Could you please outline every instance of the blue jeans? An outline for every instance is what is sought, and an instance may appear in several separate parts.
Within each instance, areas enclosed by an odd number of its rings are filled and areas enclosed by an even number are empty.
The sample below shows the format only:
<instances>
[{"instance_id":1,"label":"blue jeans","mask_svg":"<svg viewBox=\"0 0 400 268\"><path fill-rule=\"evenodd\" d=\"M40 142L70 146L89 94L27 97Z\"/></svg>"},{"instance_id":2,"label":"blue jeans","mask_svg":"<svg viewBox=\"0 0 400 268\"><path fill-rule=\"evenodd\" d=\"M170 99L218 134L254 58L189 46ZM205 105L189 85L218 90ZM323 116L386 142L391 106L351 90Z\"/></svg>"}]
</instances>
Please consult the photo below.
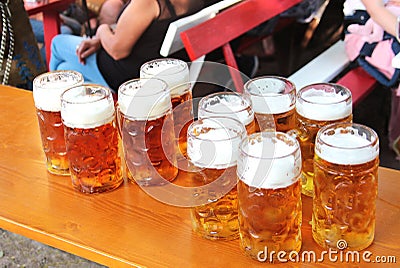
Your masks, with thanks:
<instances>
[{"instance_id":1,"label":"blue jeans","mask_svg":"<svg viewBox=\"0 0 400 268\"><path fill-rule=\"evenodd\" d=\"M109 86L103 77L97 65L96 54L95 53L86 58L86 62L84 65L80 63L76 54L76 47L83 41L83 37L71 35L57 35L52 39L51 54L50 62L49 66L51 71L56 70L73 70L79 72L83 75L85 83L93 83L105 86L109 88Z\"/></svg>"},{"instance_id":2,"label":"blue jeans","mask_svg":"<svg viewBox=\"0 0 400 268\"><path fill-rule=\"evenodd\" d=\"M38 42L43 44L40 51L43 61L47 60L46 59L45 49L44 36L44 30L43 21L34 19L30 19L30 25L31 23L32 30L37 41ZM70 27L69 27L65 25L61 25L60 30L61 34L73 34L73 32Z\"/></svg>"}]
</instances>

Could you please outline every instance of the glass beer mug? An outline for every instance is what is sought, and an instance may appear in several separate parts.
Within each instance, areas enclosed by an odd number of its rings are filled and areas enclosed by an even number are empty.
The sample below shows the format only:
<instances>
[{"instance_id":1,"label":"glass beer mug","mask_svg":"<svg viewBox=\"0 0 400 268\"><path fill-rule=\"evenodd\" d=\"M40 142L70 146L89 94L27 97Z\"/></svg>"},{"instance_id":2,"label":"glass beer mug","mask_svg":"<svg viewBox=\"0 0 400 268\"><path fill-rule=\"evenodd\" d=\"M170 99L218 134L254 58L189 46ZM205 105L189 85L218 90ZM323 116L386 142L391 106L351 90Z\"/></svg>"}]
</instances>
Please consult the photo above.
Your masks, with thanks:
<instances>
[{"instance_id":1,"label":"glass beer mug","mask_svg":"<svg viewBox=\"0 0 400 268\"><path fill-rule=\"evenodd\" d=\"M209 202L191 209L192 225L194 232L205 238L213 240L230 240L238 238L238 232L236 174L237 155L239 143L246 132L242 123L234 119L225 117L215 117L213 118L206 118L197 120L190 125L188 131L188 155L189 161L197 171L197 175L193 179L193 183L197 186L208 185L207 190L202 190L193 197L207 200ZM207 198L203 197L207 194Z\"/></svg>"},{"instance_id":2,"label":"glass beer mug","mask_svg":"<svg viewBox=\"0 0 400 268\"><path fill-rule=\"evenodd\" d=\"M379 143L377 134L371 129L363 125L348 123L337 123L323 127L317 134L315 148L314 173L315 171L312 223L312 236L319 245L325 248L337 248L338 244L344 240L349 250L363 250L373 242L375 227L375 203L377 195L378 185Z\"/></svg>"},{"instance_id":3,"label":"glass beer mug","mask_svg":"<svg viewBox=\"0 0 400 268\"><path fill-rule=\"evenodd\" d=\"M166 82L170 90L173 113L174 121L174 128L178 146L182 155L181 159L186 156L187 138L187 128L193 121L192 87L193 85L189 79L189 69L187 63L179 59L167 58L163 58L150 61L143 64L140 69L140 78L149 78L156 77Z\"/></svg>"},{"instance_id":4,"label":"glass beer mug","mask_svg":"<svg viewBox=\"0 0 400 268\"><path fill-rule=\"evenodd\" d=\"M318 83L306 86L298 91L296 101L296 116L297 126L296 130L301 149L302 157L302 193L308 196L313 196L313 183L314 171L313 167L314 151L314 145L316 136L319 129L324 126L336 122L352 122L352 98L350 90L338 84L326 83Z\"/></svg>"},{"instance_id":5,"label":"glass beer mug","mask_svg":"<svg viewBox=\"0 0 400 268\"><path fill-rule=\"evenodd\" d=\"M223 116L228 117L235 119L239 121L246 127L247 133L251 134L256 131L256 125L255 121L254 112L251 106L251 99L246 95L233 92L220 92L212 94L203 97L200 101L198 107L198 118L217 117Z\"/></svg>"},{"instance_id":6,"label":"glass beer mug","mask_svg":"<svg viewBox=\"0 0 400 268\"><path fill-rule=\"evenodd\" d=\"M35 78L33 82L33 96L37 113L43 149L45 153L47 170L52 174L61 175L70 175L69 164L66 153L66 149L64 137L64 128L61 117L61 102L60 97L63 92L70 87L83 84L84 80L82 74L75 71L54 71L50 72L44 73Z\"/></svg>"},{"instance_id":7,"label":"glass beer mug","mask_svg":"<svg viewBox=\"0 0 400 268\"><path fill-rule=\"evenodd\" d=\"M70 164L71 177L74 188L84 193L98 193L113 190L122 184L123 180L121 168L121 160L119 152L119 136L116 123L114 104L111 92L109 89L99 85L89 84L70 88L61 95L61 116L64 124L67 153Z\"/></svg>"},{"instance_id":8,"label":"glass beer mug","mask_svg":"<svg viewBox=\"0 0 400 268\"><path fill-rule=\"evenodd\" d=\"M256 131L274 130L282 132L286 132L295 128L296 124L295 115L296 89L294 84L285 78L276 76L263 76L254 78L246 82L244 86L244 92L250 96L252 107L254 111L256 120Z\"/></svg>"},{"instance_id":9,"label":"glass beer mug","mask_svg":"<svg viewBox=\"0 0 400 268\"><path fill-rule=\"evenodd\" d=\"M237 175L239 179L237 190L238 198L240 245L246 255L261 262L260 257L269 257L268 252L273 251L277 252L282 251L289 253L293 251L299 252L302 244L301 229L302 216L301 187L300 181L301 171L301 154L299 145L297 140L285 133L272 131L255 133L243 139L239 147L239 152L237 168Z\"/></svg>"},{"instance_id":10,"label":"glass beer mug","mask_svg":"<svg viewBox=\"0 0 400 268\"><path fill-rule=\"evenodd\" d=\"M168 85L164 81L157 78L141 78L128 81L121 85L118 92L118 115L122 135L123 149L128 168L135 182L142 186L161 185L174 180L178 173L177 162L176 157L178 150L175 137L172 107Z\"/></svg>"}]
</instances>

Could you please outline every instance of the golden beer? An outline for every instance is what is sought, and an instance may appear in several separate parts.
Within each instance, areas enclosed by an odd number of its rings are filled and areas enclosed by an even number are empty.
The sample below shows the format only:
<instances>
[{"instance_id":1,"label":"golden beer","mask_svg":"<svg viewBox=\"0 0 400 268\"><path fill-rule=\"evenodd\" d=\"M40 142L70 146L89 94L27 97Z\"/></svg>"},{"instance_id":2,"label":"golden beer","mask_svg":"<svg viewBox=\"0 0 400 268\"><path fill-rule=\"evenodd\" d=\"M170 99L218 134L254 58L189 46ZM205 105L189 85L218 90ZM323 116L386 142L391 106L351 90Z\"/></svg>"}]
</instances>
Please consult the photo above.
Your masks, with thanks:
<instances>
[{"instance_id":1,"label":"golden beer","mask_svg":"<svg viewBox=\"0 0 400 268\"><path fill-rule=\"evenodd\" d=\"M314 151L314 146L316 135L320 128L329 124L337 122L352 122L352 105L351 92L346 88L337 84L323 83L318 84L313 84L302 88L297 95L296 106L297 136L300 143L303 164L302 167L302 193L308 196L313 196L313 183L314 171L313 167Z\"/></svg>"},{"instance_id":2,"label":"golden beer","mask_svg":"<svg viewBox=\"0 0 400 268\"><path fill-rule=\"evenodd\" d=\"M199 192L192 198L204 200L208 201L204 204L191 209L192 225L194 232L205 238L213 240L232 240L238 237L237 199L236 180L236 166L238 145L243 135L245 135L245 129L241 122L230 118L220 117L200 119L189 126L188 133L188 156L191 164L197 168L196 175L193 180L193 186L200 186L207 185L207 188L199 188Z\"/></svg>"},{"instance_id":3,"label":"golden beer","mask_svg":"<svg viewBox=\"0 0 400 268\"><path fill-rule=\"evenodd\" d=\"M178 150L175 137L171 100L167 85L164 81L156 78L141 78L128 81L121 85L119 89L118 96L119 117L121 118L121 129L124 153L125 159L129 170L135 182L142 186L161 185L172 181L176 178L178 171L176 157Z\"/></svg>"},{"instance_id":4,"label":"golden beer","mask_svg":"<svg viewBox=\"0 0 400 268\"><path fill-rule=\"evenodd\" d=\"M232 189L223 196L216 200L211 199L211 203L195 207L191 209L192 224L194 232L205 238L213 240L219 239L224 240L230 240L238 238L238 233L239 227L238 223L237 198L237 188L233 185ZM197 186L201 185L205 185L219 179L222 187L223 182L230 180L236 176L236 165L225 169L219 169L205 168L195 178ZM203 180L199 180L199 178L204 178Z\"/></svg>"},{"instance_id":5,"label":"golden beer","mask_svg":"<svg viewBox=\"0 0 400 268\"><path fill-rule=\"evenodd\" d=\"M248 134L256 133L256 124L255 119L254 112L251 106L251 99L247 95L231 92L220 92L218 93L210 94L200 100L198 108L198 118L217 117L223 116L228 117L235 119L239 121L244 125L246 129Z\"/></svg>"},{"instance_id":6,"label":"golden beer","mask_svg":"<svg viewBox=\"0 0 400 268\"><path fill-rule=\"evenodd\" d=\"M84 193L98 193L112 190L120 186L123 181L121 166L121 158L119 152L119 136L116 122L114 104L110 90L104 87L97 85L84 85L71 88L65 91L61 97L61 114L65 130L65 138L68 160L69 158L72 183L75 189Z\"/></svg>"},{"instance_id":7,"label":"golden beer","mask_svg":"<svg viewBox=\"0 0 400 268\"><path fill-rule=\"evenodd\" d=\"M192 95L191 91L190 84L186 84L188 85L186 92L182 95L171 96L172 107L173 111L174 125L175 134L177 137L177 141L180 152L183 156L187 157L187 130L189 126L193 121L193 114Z\"/></svg>"},{"instance_id":8,"label":"golden beer","mask_svg":"<svg viewBox=\"0 0 400 268\"><path fill-rule=\"evenodd\" d=\"M82 128L73 128L66 126L65 128L67 148L67 152L71 167L72 184L78 190L85 193L98 193L112 190L118 187L122 182L121 160L119 155L118 146L118 135L115 122L113 121L98 127L86 129Z\"/></svg>"},{"instance_id":9,"label":"golden beer","mask_svg":"<svg viewBox=\"0 0 400 268\"><path fill-rule=\"evenodd\" d=\"M247 256L260 261L260 256L266 254L265 250L278 252L283 250L287 253L294 251L299 252L302 244L301 230L302 216L301 189L300 179L301 169L301 155L298 141L284 133L271 131L253 134L243 140L239 148L237 175L239 179L238 187L239 227L241 248Z\"/></svg>"},{"instance_id":10,"label":"golden beer","mask_svg":"<svg viewBox=\"0 0 400 268\"><path fill-rule=\"evenodd\" d=\"M267 114L255 113L256 123L256 132L265 131L272 129L276 129L276 131L285 132L287 132L291 130L296 128L296 117L295 108L293 108L293 109L283 113L273 114L273 122L270 117L271 115ZM264 127L259 127L262 126Z\"/></svg>"},{"instance_id":11,"label":"golden beer","mask_svg":"<svg viewBox=\"0 0 400 268\"><path fill-rule=\"evenodd\" d=\"M51 173L59 175L69 175L69 164L66 153L66 149L64 137L64 127L61 118L61 114L58 110L58 112L45 111L40 109L36 109L37 114L38 116L39 128L41 135L42 144L44 152L46 156L46 160L47 170Z\"/></svg>"},{"instance_id":12,"label":"golden beer","mask_svg":"<svg viewBox=\"0 0 400 268\"><path fill-rule=\"evenodd\" d=\"M140 78L158 78L166 82L170 90L171 98L174 120L174 124L176 139L180 152L179 158L186 157L186 150L187 128L193 121L192 89L192 84L189 80L189 69L187 63L181 60L172 58L160 58L145 63L141 66L140 73Z\"/></svg>"},{"instance_id":13,"label":"golden beer","mask_svg":"<svg viewBox=\"0 0 400 268\"><path fill-rule=\"evenodd\" d=\"M285 78L276 76L262 76L250 80L244 85L245 94L249 94L256 119L256 131L269 131L274 130L282 132L286 132L295 128L296 127L295 112L296 90L295 85Z\"/></svg>"},{"instance_id":14,"label":"golden beer","mask_svg":"<svg viewBox=\"0 0 400 268\"><path fill-rule=\"evenodd\" d=\"M64 137L64 128L61 117L60 97L63 91L72 86L83 84L83 78L80 73L73 71L54 71L41 74L35 78L33 84L33 93L39 125L43 149L46 157L46 163L47 169L50 173L58 175L69 175L69 164L66 153L66 149Z\"/></svg>"},{"instance_id":15,"label":"golden beer","mask_svg":"<svg viewBox=\"0 0 400 268\"><path fill-rule=\"evenodd\" d=\"M138 178L145 178L138 183L145 185L151 182L146 182L146 178L152 178L152 173L156 172L158 174L164 179L168 181L173 181L177 175L177 168L170 161L167 156L170 156L176 153L176 148L174 145L174 141L173 120L171 120L171 112L161 117L151 120L137 120L131 119L122 114L122 118L123 126L122 130L123 142L128 168L133 179ZM163 180L155 181L155 179L150 179L154 181L150 184L163 184ZM169 138L162 133L162 130L169 134ZM155 170L149 170L148 165L151 165Z\"/></svg>"},{"instance_id":16,"label":"golden beer","mask_svg":"<svg viewBox=\"0 0 400 268\"><path fill-rule=\"evenodd\" d=\"M366 248L373 242L375 227L375 201L377 197L378 183L379 143L377 134L371 129L361 125L348 123L344 124L331 124L323 128L318 132L315 149L315 159L314 166L315 170L314 185L315 194L313 199L312 234L315 241L324 248L337 248L343 239L347 245L345 249L354 250L362 250Z\"/></svg>"}]
</instances>

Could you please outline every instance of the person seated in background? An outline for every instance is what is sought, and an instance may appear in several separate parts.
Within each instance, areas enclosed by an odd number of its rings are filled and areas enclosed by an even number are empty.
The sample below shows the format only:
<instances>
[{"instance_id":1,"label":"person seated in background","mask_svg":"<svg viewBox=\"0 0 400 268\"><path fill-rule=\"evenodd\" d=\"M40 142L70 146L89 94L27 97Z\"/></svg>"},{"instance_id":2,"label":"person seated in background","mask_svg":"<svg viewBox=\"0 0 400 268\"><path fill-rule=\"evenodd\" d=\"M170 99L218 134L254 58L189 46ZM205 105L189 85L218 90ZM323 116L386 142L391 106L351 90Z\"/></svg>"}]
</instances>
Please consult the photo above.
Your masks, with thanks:
<instances>
[{"instance_id":1,"label":"person seated in background","mask_svg":"<svg viewBox=\"0 0 400 268\"><path fill-rule=\"evenodd\" d=\"M376 73L382 70L387 70L391 68L391 57L395 57L391 50L395 47L399 48L399 31L398 18L399 14L395 14L393 10L400 9L400 0L361 0L366 10L370 17L370 21L368 21L363 25L349 25L347 29L350 34L346 35L345 41L348 42L346 45L350 55L357 53L354 49L357 40L366 45L371 44L375 47L370 57L365 57L361 59L364 63L361 67L370 66L366 70L376 78L383 77L386 79L376 79L382 84L382 80L391 84L386 85L392 90L391 109L388 131L389 144L391 148L397 155L397 159L400 160L400 93L399 78L393 79L383 76L375 77ZM385 51L375 50L378 47L388 49ZM388 43L388 46L382 46L383 42ZM376 32L381 33L378 39ZM373 66L378 67L373 72ZM388 62L385 66L381 63ZM399 72L394 71L394 75ZM359 35L358 40L356 35Z\"/></svg>"},{"instance_id":2,"label":"person seated in background","mask_svg":"<svg viewBox=\"0 0 400 268\"><path fill-rule=\"evenodd\" d=\"M63 11L60 15L61 24L60 29L61 34L68 34L81 36L82 35L86 35L89 31L94 32L98 25L105 23L108 24L112 24L116 23L117 18L126 0L87 0L88 10L88 15L80 4L74 3L69 6L67 10ZM45 53L44 30L43 20L34 17L30 19L30 23L37 42L41 44L41 48L40 50L43 60L46 60ZM90 29L87 29L87 19L86 14L93 18L90 19Z\"/></svg>"},{"instance_id":3,"label":"person seated in background","mask_svg":"<svg viewBox=\"0 0 400 268\"><path fill-rule=\"evenodd\" d=\"M127 2L122 10L115 26L111 28L109 24L101 24L97 29L96 34L93 38L87 39L78 36L64 35L55 36L52 41L50 65L50 70L75 70L83 74L85 81L107 86L116 91L123 82L134 78L139 77L140 66L145 62L160 57L159 52L166 32L171 22L185 16L190 15L200 10L203 6L203 0L135 0Z\"/></svg>"},{"instance_id":4,"label":"person seated in background","mask_svg":"<svg viewBox=\"0 0 400 268\"><path fill-rule=\"evenodd\" d=\"M120 13L127 0L88 0L87 3L89 10L93 12L96 16L91 20L91 28L96 30L99 25L104 24L115 24Z\"/></svg>"}]
</instances>

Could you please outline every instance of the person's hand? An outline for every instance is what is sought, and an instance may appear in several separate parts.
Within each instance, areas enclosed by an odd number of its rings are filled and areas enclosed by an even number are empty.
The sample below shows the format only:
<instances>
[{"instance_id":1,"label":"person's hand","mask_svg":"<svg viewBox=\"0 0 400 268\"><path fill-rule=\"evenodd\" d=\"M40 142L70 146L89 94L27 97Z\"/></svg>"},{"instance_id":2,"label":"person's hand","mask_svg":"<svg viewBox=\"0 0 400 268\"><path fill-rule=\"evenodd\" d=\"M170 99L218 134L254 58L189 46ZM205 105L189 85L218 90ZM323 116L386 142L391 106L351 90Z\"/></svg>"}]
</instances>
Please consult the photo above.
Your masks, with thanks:
<instances>
[{"instance_id":1,"label":"person's hand","mask_svg":"<svg viewBox=\"0 0 400 268\"><path fill-rule=\"evenodd\" d=\"M77 56L80 63L85 64L85 59L89 56L96 52L101 46L100 40L97 38L90 38L92 39L87 39L83 40L79 46L77 46L76 51Z\"/></svg>"}]
</instances>

